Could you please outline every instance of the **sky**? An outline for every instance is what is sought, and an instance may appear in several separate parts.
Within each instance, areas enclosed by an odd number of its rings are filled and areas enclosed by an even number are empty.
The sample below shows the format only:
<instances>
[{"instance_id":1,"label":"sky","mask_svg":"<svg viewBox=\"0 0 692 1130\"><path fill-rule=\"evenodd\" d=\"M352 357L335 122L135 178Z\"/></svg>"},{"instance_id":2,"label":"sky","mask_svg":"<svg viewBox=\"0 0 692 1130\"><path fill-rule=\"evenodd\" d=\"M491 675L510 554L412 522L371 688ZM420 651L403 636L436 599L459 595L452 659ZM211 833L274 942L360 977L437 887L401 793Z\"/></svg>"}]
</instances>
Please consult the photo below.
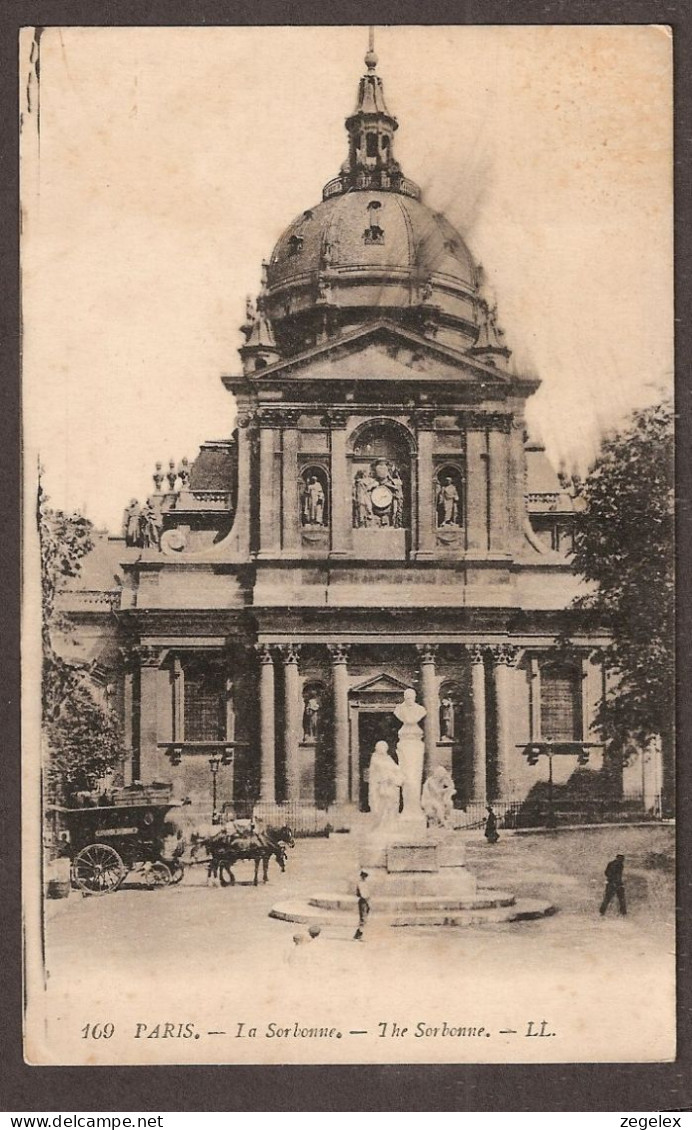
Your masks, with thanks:
<instances>
[{"instance_id":1,"label":"sky","mask_svg":"<svg viewBox=\"0 0 692 1130\"><path fill-rule=\"evenodd\" d=\"M245 297L259 289L261 263L294 216L313 205L346 156L345 117L352 111L367 44L367 28L48 28L40 39L40 87L31 68L31 29L23 32L22 225L24 445L27 488L32 489L39 456L53 505L86 513L98 525L119 533L124 505L151 492L155 461L193 457L201 442L230 436L235 414L232 396L221 386L220 374L238 372ZM422 186L426 204L448 216L486 272L517 371L541 377L542 387L529 403L528 424L554 461L587 468L604 433L671 388L673 365L672 224L672 62L669 30L654 26L468 27L396 27L376 28L376 47L389 110L400 120L394 151L406 174Z\"/></svg>"}]
</instances>

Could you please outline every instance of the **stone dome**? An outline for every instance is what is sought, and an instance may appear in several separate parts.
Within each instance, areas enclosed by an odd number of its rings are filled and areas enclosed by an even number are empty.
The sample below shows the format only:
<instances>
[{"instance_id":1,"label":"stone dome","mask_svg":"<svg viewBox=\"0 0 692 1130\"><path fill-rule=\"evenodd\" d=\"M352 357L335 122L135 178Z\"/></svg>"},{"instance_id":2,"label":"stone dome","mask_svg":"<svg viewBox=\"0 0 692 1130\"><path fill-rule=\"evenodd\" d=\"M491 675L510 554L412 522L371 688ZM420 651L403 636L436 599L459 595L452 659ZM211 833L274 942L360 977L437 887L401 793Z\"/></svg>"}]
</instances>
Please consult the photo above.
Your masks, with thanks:
<instances>
[{"instance_id":1,"label":"stone dome","mask_svg":"<svg viewBox=\"0 0 692 1130\"><path fill-rule=\"evenodd\" d=\"M376 57L371 50L366 57L367 72L360 80L355 111L346 119L349 153L338 175L326 184L321 202L301 213L284 231L264 265L262 290L256 307L266 340L263 347L257 338L258 321L251 316L243 328L248 344L240 351L251 368L253 353L262 354L262 364L289 356L359 324L384 317L463 352L478 345L487 306L480 292L480 274L461 235L442 214L434 212L421 199L421 189L404 175L394 155L394 136L399 124L386 107L381 79L375 73Z\"/></svg>"}]
</instances>

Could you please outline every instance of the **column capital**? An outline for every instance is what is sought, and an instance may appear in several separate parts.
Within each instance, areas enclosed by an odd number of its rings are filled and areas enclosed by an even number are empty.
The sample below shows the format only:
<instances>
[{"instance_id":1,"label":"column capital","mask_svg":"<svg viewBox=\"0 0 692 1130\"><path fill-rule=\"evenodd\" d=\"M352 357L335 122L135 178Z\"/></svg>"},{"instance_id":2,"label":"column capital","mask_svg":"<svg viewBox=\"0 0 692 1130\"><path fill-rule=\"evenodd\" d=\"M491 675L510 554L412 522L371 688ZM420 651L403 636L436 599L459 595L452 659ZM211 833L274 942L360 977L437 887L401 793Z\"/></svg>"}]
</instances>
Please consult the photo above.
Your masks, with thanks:
<instances>
[{"instance_id":1,"label":"column capital","mask_svg":"<svg viewBox=\"0 0 692 1130\"><path fill-rule=\"evenodd\" d=\"M254 643L254 649L262 665L266 665L273 664L274 654L274 649L272 645L265 643Z\"/></svg>"},{"instance_id":2,"label":"column capital","mask_svg":"<svg viewBox=\"0 0 692 1130\"><path fill-rule=\"evenodd\" d=\"M507 413L469 411L461 413L458 417L458 425L469 430L483 430L487 429L509 433L511 429L512 416Z\"/></svg>"},{"instance_id":3,"label":"column capital","mask_svg":"<svg viewBox=\"0 0 692 1130\"><path fill-rule=\"evenodd\" d=\"M324 426L336 428L344 428L348 419L351 414L348 409L342 409L330 408L323 413L322 422Z\"/></svg>"},{"instance_id":4,"label":"column capital","mask_svg":"<svg viewBox=\"0 0 692 1130\"><path fill-rule=\"evenodd\" d=\"M498 645L492 645L489 650L496 665L503 665L509 667L516 667L523 650L517 646L503 643Z\"/></svg>"},{"instance_id":5,"label":"column capital","mask_svg":"<svg viewBox=\"0 0 692 1130\"><path fill-rule=\"evenodd\" d=\"M340 644L328 644L327 647L332 664L334 665L347 663L351 645L338 643Z\"/></svg>"},{"instance_id":6,"label":"column capital","mask_svg":"<svg viewBox=\"0 0 692 1130\"><path fill-rule=\"evenodd\" d=\"M416 645L416 650L418 654L421 665L425 665L434 664L436 660L438 649L438 645L426 643Z\"/></svg>"},{"instance_id":7,"label":"column capital","mask_svg":"<svg viewBox=\"0 0 692 1130\"><path fill-rule=\"evenodd\" d=\"M259 414L260 420L260 426L264 427L279 428L291 428L296 426L302 413L302 409L281 406L282 407L268 408L261 409Z\"/></svg>"},{"instance_id":8,"label":"column capital","mask_svg":"<svg viewBox=\"0 0 692 1130\"><path fill-rule=\"evenodd\" d=\"M297 665L299 661L301 649L300 645L296 644L284 644L278 646L277 650L283 662L284 666L293 665Z\"/></svg>"},{"instance_id":9,"label":"column capital","mask_svg":"<svg viewBox=\"0 0 692 1130\"><path fill-rule=\"evenodd\" d=\"M255 412L251 410L243 410L238 413L236 421L238 428L245 429L249 427L257 421L257 416Z\"/></svg>"},{"instance_id":10,"label":"column capital","mask_svg":"<svg viewBox=\"0 0 692 1130\"><path fill-rule=\"evenodd\" d=\"M475 644L467 646L467 652L472 665L479 665L483 664L487 648L479 644Z\"/></svg>"},{"instance_id":11,"label":"column capital","mask_svg":"<svg viewBox=\"0 0 692 1130\"><path fill-rule=\"evenodd\" d=\"M138 644L132 648L132 655L134 660L138 662L140 666L158 668L165 654L165 650L157 646Z\"/></svg>"},{"instance_id":12,"label":"column capital","mask_svg":"<svg viewBox=\"0 0 692 1130\"><path fill-rule=\"evenodd\" d=\"M410 420L418 431L431 431L435 429L435 421L439 413L436 409L417 409L410 415Z\"/></svg>"}]
</instances>

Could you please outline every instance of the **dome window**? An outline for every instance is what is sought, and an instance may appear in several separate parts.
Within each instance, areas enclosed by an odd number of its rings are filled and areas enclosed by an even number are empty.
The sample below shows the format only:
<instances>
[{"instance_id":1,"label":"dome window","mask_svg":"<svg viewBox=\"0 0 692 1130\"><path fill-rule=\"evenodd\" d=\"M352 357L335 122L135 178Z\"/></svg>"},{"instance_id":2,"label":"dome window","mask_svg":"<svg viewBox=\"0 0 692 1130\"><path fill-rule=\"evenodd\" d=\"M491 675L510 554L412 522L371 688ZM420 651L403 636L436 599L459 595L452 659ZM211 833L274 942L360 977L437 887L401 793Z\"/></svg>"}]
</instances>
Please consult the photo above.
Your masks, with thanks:
<instances>
[{"instance_id":1,"label":"dome window","mask_svg":"<svg viewBox=\"0 0 692 1130\"><path fill-rule=\"evenodd\" d=\"M292 235L288 241L288 252L289 256L293 256L302 252L303 246L303 237L296 235Z\"/></svg>"},{"instance_id":2,"label":"dome window","mask_svg":"<svg viewBox=\"0 0 692 1130\"><path fill-rule=\"evenodd\" d=\"M364 233L364 240L366 244L384 244L384 231L379 222L379 216L382 205L379 201L371 201L368 205L368 226Z\"/></svg>"},{"instance_id":3,"label":"dome window","mask_svg":"<svg viewBox=\"0 0 692 1130\"><path fill-rule=\"evenodd\" d=\"M312 219L313 218L313 214L312 210L309 209L303 212L303 219L304 221L308 221Z\"/></svg>"}]
</instances>

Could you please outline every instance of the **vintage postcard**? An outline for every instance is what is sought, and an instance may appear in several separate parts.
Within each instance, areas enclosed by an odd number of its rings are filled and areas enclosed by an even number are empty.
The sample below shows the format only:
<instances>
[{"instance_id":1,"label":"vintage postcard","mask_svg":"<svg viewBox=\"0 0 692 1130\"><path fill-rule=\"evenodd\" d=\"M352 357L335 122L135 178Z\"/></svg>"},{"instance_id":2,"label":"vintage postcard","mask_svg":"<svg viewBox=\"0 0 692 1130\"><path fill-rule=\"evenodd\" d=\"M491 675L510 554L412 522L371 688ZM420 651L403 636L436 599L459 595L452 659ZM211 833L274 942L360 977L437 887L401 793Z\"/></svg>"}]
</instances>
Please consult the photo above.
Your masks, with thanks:
<instances>
[{"instance_id":1,"label":"vintage postcard","mask_svg":"<svg viewBox=\"0 0 692 1130\"><path fill-rule=\"evenodd\" d=\"M26 27L20 35L25 572L23 619L25 1058L31 1064L245 1064L659 1062L675 1057L672 417L672 34L661 26L306 27Z\"/></svg>"}]
</instances>

